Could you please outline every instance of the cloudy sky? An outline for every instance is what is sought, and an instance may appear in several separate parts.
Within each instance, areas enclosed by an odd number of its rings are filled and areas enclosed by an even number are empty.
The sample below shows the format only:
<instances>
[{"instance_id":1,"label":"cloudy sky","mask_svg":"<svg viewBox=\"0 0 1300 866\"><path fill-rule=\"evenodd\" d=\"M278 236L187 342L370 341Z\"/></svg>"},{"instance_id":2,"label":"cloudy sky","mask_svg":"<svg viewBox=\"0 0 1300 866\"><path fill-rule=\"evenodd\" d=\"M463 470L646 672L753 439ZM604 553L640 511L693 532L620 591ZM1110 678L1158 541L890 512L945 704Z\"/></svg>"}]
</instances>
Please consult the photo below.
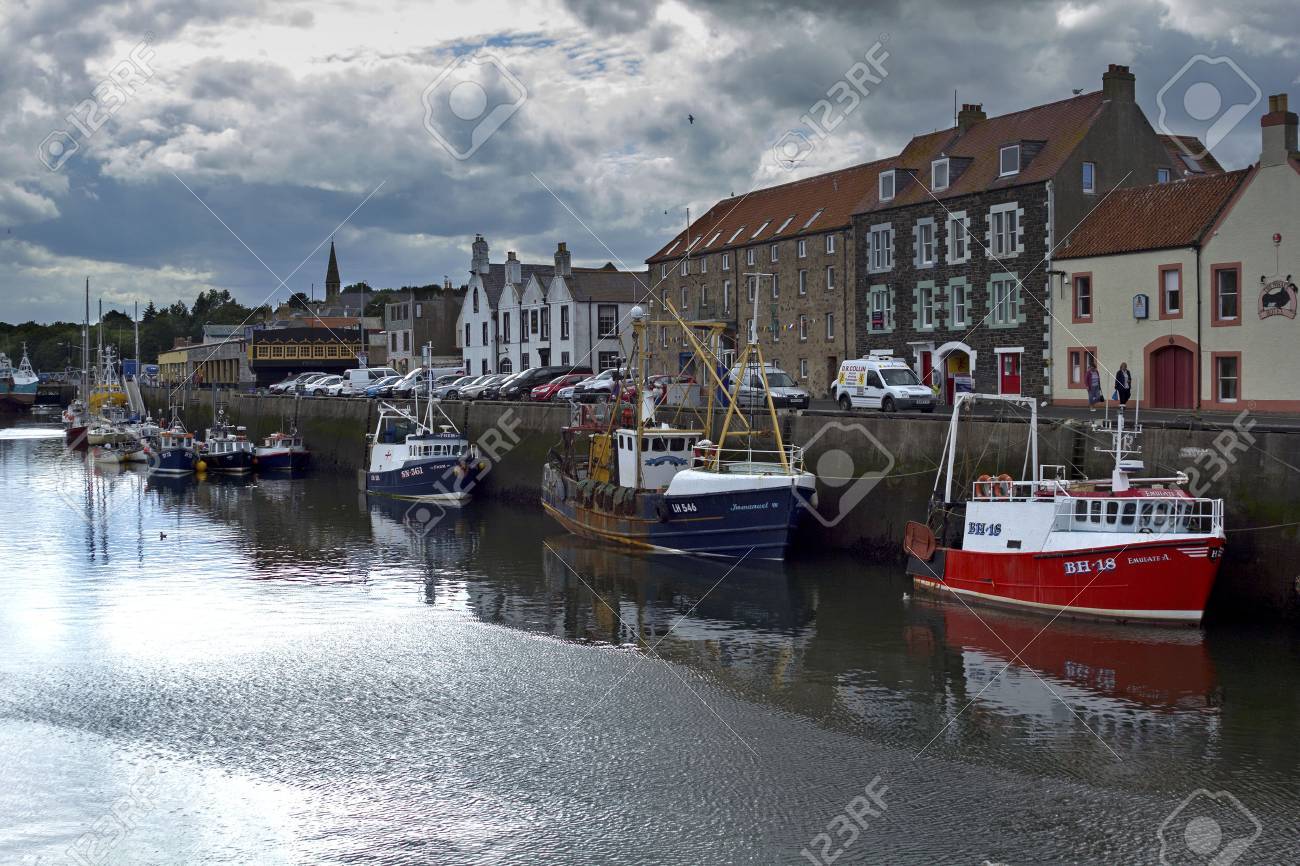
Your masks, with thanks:
<instances>
[{"instance_id":1,"label":"cloudy sky","mask_svg":"<svg viewBox=\"0 0 1300 866\"><path fill-rule=\"evenodd\" d=\"M0 0L0 321L78 319L82 280L110 305L191 299L202 288L225 288L250 305L322 284L330 234L336 237L343 280L386 287L465 278L473 233L486 234L494 262L512 248L526 260L548 260L558 240L567 240L577 263L641 262L698 210L721 196L895 153L911 135L951 125L953 92L995 115L1098 87L1107 62L1127 63L1136 73L1139 99L1154 123L1164 103L1172 131L1201 133L1254 97L1296 88L1300 39L1292 3L1274 0L1234 5L1208 0L1103 0L1099 2L834 3L811 0L684 3L618 0L332 2L328 0L151 0L119 4L66 0ZM887 76L821 139L800 120L877 44ZM1254 161L1262 105L1255 105L1213 148L1229 168ZM775 159L772 147L794 128L814 145L792 170Z\"/></svg>"}]
</instances>

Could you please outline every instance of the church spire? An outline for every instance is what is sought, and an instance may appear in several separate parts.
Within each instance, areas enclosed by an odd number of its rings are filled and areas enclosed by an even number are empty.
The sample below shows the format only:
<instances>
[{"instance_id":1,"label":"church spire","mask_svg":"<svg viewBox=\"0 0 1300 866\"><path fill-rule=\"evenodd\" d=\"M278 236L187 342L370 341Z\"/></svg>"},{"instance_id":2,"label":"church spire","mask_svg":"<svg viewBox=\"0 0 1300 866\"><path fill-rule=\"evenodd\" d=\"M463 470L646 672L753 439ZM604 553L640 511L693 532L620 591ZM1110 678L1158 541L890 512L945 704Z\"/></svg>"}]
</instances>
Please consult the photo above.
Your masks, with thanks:
<instances>
[{"instance_id":1,"label":"church spire","mask_svg":"<svg viewBox=\"0 0 1300 866\"><path fill-rule=\"evenodd\" d=\"M338 301L341 285L339 270L333 241L332 239L325 283L326 297L326 303L334 303Z\"/></svg>"}]
</instances>

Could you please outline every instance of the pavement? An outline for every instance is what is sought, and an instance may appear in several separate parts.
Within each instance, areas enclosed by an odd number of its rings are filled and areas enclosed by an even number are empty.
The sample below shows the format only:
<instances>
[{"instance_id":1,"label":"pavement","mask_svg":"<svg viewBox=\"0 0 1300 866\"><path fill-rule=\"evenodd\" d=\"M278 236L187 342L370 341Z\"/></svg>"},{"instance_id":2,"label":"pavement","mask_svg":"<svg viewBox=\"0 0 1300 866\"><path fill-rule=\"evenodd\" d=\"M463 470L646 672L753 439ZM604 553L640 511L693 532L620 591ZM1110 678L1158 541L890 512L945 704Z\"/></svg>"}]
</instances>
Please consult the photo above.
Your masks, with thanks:
<instances>
[{"instance_id":1,"label":"pavement","mask_svg":"<svg viewBox=\"0 0 1300 866\"><path fill-rule=\"evenodd\" d=\"M1136 419L1145 425L1191 429L1220 429L1232 427L1241 410L1233 412L1157 409L1143 409L1130 405L1126 413L1127 420L1131 423ZM1252 411L1248 401L1241 406L1255 423L1250 429L1265 432L1300 432L1300 415L1287 415ZM1086 407L1040 406L1037 412L1040 420L1070 420L1085 422L1101 420L1106 416L1101 408L1091 413ZM871 413L879 410L857 409L847 412L840 409L832 399L813 399L806 414L838 416ZM947 419L951 414L950 407L940 403L932 413L923 413L918 410L899 410L893 414L901 417L938 418ZM973 409L975 417L996 418L1004 414L1000 406L977 406ZM1111 405L1112 416L1116 408ZM1023 414L1014 416L1021 420Z\"/></svg>"}]
</instances>

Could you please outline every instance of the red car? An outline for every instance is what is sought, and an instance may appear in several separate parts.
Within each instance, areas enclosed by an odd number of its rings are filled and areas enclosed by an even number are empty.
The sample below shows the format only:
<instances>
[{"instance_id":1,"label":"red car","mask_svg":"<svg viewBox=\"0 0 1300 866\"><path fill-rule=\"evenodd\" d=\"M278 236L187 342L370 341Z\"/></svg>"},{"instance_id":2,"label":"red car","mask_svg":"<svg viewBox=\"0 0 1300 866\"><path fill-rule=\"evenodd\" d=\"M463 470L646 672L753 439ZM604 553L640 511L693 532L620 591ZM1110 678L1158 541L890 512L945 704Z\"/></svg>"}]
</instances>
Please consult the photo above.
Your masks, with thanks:
<instances>
[{"instance_id":1,"label":"red car","mask_svg":"<svg viewBox=\"0 0 1300 866\"><path fill-rule=\"evenodd\" d=\"M530 400L535 401L551 401L560 389L591 377L589 373L571 373L559 376L544 384L534 387L530 393Z\"/></svg>"}]
</instances>

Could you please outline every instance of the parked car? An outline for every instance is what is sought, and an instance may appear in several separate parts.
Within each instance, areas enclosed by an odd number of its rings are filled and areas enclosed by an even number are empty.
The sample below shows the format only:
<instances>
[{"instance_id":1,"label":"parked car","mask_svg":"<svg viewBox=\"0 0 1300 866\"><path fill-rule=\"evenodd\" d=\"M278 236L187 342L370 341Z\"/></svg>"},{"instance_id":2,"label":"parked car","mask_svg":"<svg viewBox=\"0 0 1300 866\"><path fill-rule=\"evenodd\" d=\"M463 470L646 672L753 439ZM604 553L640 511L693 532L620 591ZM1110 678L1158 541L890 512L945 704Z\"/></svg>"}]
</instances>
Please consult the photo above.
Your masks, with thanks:
<instances>
[{"instance_id":1,"label":"parked car","mask_svg":"<svg viewBox=\"0 0 1300 866\"><path fill-rule=\"evenodd\" d=\"M297 384L312 377L327 375L321 372L303 372L288 377L283 381L270 385L268 390L272 393L292 393L296 388Z\"/></svg>"},{"instance_id":2,"label":"parked car","mask_svg":"<svg viewBox=\"0 0 1300 866\"><path fill-rule=\"evenodd\" d=\"M535 387L548 383L557 376L568 373L591 375L590 368L576 368L566 365L549 365L526 369L500 388L500 398L507 400L529 400Z\"/></svg>"},{"instance_id":3,"label":"parked car","mask_svg":"<svg viewBox=\"0 0 1300 866\"><path fill-rule=\"evenodd\" d=\"M874 408L889 412L899 409L917 408L924 412L933 412L935 403L934 392L919 380L912 368L904 361L885 354L874 354L865 358L844 361L832 389L832 395L841 409L848 410L859 407Z\"/></svg>"},{"instance_id":4,"label":"parked car","mask_svg":"<svg viewBox=\"0 0 1300 866\"><path fill-rule=\"evenodd\" d=\"M313 373L301 379L293 386L293 390L300 394L306 394L308 386L330 377L333 374L319 373Z\"/></svg>"},{"instance_id":5,"label":"parked car","mask_svg":"<svg viewBox=\"0 0 1300 866\"><path fill-rule=\"evenodd\" d=\"M326 396L328 387L343 383L343 378L338 375L326 375L326 376L314 378L306 384L302 386L303 394L307 396Z\"/></svg>"},{"instance_id":6,"label":"parked car","mask_svg":"<svg viewBox=\"0 0 1300 866\"><path fill-rule=\"evenodd\" d=\"M589 373L577 372L557 376L548 382L544 383L533 388L530 394L530 400L537 402L546 402L558 399L559 393L567 387L571 390L571 386L575 385L589 377Z\"/></svg>"},{"instance_id":7,"label":"parked car","mask_svg":"<svg viewBox=\"0 0 1300 866\"><path fill-rule=\"evenodd\" d=\"M500 390L514 381L523 372L518 372L511 374L502 374L496 379L486 384L480 391L476 399L489 400L496 400L500 399Z\"/></svg>"},{"instance_id":8,"label":"parked car","mask_svg":"<svg viewBox=\"0 0 1300 866\"><path fill-rule=\"evenodd\" d=\"M610 399L619 388L626 371L618 368L609 368L592 377L585 380L575 387L574 398L580 402L594 402Z\"/></svg>"},{"instance_id":9,"label":"parked car","mask_svg":"<svg viewBox=\"0 0 1300 866\"><path fill-rule=\"evenodd\" d=\"M373 383L365 389L365 396L372 398L388 396L389 387L395 384L401 380L403 376L397 375L389 375Z\"/></svg>"},{"instance_id":10,"label":"parked car","mask_svg":"<svg viewBox=\"0 0 1300 866\"><path fill-rule=\"evenodd\" d=\"M765 406L767 397L762 383L765 377L770 391L773 407L808 408L810 401L810 394L800 387L790 375L774 364L766 363L761 371L757 364L747 365L743 372L738 368L733 368L730 372L730 382L735 384L737 377L742 377L737 393L737 401L740 406L750 408Z\"/></svg>"},{"instance_id":11,"label":"parked car","mask_svg":"<svg viewBox=\"0 0 1300 866\"><path fill-rule=\"evenodd\" d=\"M336 392L340 394L362 394L373 383L384 377L397 374L397 369L386 367L379 367L358 368L346 370L342 375L344 386Z\"/></svg>"},{"instance_id":12,"label":"parked car","mask_svg":"<svg viewBox=\"0 0 1300 866\"><path fill-rule=\"evenodd\" d=\"M481 399L484 390L499 383L509 377L510 374L491 374L482 377L477 381L460 389L460 398L466 400L472 400Z\"/></svg>"},{"instance_id":13,"label":"parked car","mask_svg":"<svg viewBox=\"0 0 1300 866\"><path fill-rule=\"evenodd\" d=\"M455 400L459 399L459 389L476 381L479 377L470 375L454 377L452 381L441 385L435 385L433 392L434 399L442 399Z\"/></svg>"},{"instance_id":14,"label":"parked car","mask_svg":"<svg viewBox=\"0 0 1300 866\"><path fill-rule=\"evenodd\" d=\"M696 384L695 380L692 376L680 374L657 374L649 377L648 386L650 390L655 396L656 404L662 404L666 402L677 404L687 399L687 388ZM626 401L635 401L640 387L634 382L625 382L621 390L621 398Z\"/></svg>"}]
</instances>

